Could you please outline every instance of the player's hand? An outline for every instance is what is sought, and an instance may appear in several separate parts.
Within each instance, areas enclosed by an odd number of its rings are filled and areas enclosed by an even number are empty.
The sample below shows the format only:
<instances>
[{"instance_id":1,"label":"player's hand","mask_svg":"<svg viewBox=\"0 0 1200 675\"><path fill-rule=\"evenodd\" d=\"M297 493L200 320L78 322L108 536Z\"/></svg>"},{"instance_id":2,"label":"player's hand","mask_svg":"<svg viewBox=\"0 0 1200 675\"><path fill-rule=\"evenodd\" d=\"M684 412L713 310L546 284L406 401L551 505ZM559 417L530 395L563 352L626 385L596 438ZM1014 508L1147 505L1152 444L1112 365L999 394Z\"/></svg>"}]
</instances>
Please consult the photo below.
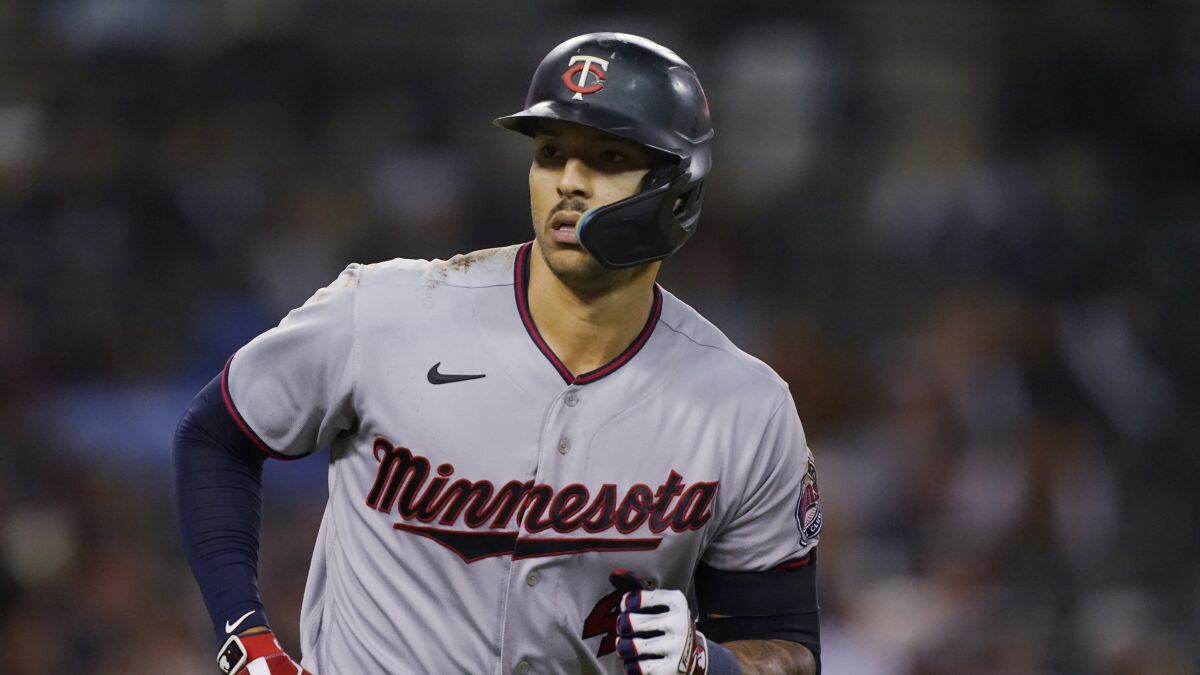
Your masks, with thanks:
<instances>
[{"instance_id":1,"label":"player's hand","mask_svg":"<svg viewBox=\"0 0 1200 675\"><path fill-rule=\"evenodd\" d=\"M218 667L223 675L314 675L296 663L283 651L272 632L269 631L250 635L232 636L225 642L218 655Z\"/></svg>"},{"instance_id":2,"label":"player's hand","mask_svg":"<svg viewBox=\"0 0 1200 675\"><path fill-rule=\"evenodd\" d=\"M678 590L652 590L644 589L627 591L622 599L617 622L616 651L623 660L625 672L629 675L703 675L708 669L708 646L706 638L696 628L688 607L686 596ZM617 586L616 574L612 583Z\"/></svg>"}]
</instances>

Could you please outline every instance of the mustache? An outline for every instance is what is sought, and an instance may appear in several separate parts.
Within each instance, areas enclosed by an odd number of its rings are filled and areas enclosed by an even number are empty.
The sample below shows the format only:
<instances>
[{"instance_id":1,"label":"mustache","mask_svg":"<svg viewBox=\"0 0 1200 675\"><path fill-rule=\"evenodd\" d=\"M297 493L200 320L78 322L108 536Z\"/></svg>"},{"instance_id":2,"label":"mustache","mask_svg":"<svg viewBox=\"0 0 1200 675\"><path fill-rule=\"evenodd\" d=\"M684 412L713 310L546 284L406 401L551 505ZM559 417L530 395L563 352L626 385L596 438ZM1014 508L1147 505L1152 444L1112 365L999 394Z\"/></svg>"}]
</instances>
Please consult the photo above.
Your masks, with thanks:
<instances>
[{"instance_id":1,"label":"mustache","mask_svg":"<svg viewBox=\"0 0 1200 675\"><path fill-rule=\"evenodd\" d=\"M587 210L587 205L582 200L576 199L570 199L564 198L550 210L544 221L548 223L555 214L562 211L573 211L581 213Z\"/></svg>"}]
</instances>

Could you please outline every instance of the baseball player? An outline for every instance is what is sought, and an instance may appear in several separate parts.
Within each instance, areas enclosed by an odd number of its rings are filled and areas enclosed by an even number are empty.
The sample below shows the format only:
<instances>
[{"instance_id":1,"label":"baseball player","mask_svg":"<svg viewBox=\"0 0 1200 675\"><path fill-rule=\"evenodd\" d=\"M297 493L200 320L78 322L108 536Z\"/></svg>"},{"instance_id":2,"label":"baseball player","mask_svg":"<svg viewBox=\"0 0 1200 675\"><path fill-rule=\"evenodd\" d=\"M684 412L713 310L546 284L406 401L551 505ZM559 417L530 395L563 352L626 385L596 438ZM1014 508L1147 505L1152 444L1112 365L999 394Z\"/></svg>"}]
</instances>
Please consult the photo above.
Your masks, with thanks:
<instances>
[{"instance_id":1,"label":"baseball player","mask_svg":"<svg viewBox=\"0 0 1200 675\"><path fill-rule=\"evenodd\" d=\"M534 139L529 181L534 241L432 261L400 259L350 267L276 326L240 349L188 408L175 437L176 495L182 539L221 645L217 662L222 673L343 675L589 673L818 673L820 652L814 566L821 518L815 466L787 386L770 368L736 348L721 332L655 282L659 266L696 231L713 134L707 102L694 71L676 55L646 38L599 32L570 39L552 50L536 69L524 110L495 122ZM301 617L302 667L276 643L256 585L263 458L295 459L329 446L328 500L311 565Z\"/></svg>"}]
</instances>

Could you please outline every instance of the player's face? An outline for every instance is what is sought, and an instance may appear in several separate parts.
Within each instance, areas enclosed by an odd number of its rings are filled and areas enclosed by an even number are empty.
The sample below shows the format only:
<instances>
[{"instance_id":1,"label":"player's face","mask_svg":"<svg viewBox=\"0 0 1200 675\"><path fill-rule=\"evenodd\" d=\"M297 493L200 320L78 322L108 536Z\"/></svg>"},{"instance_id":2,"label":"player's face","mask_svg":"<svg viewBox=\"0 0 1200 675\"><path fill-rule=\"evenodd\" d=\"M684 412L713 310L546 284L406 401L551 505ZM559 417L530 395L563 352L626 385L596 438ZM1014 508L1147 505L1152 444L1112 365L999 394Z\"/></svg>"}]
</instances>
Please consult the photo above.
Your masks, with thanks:
<instances>
[{"instance_id":1,"label":"player's face","mask_svg":"<svg viewBox=\"0 0 1200 675\"><path fill-rule=\"evenodd\" d=\"M586 210L623 199L638 193L653 159L651 152L637 145L588 128L561 122L546 122L535 136L535 153L529 175L532 218L537 242L548 266L561 281L579 291L600 291L618 284L630 274L602 267L579 244L574 224Z\"/></svg>"}]
</instances>

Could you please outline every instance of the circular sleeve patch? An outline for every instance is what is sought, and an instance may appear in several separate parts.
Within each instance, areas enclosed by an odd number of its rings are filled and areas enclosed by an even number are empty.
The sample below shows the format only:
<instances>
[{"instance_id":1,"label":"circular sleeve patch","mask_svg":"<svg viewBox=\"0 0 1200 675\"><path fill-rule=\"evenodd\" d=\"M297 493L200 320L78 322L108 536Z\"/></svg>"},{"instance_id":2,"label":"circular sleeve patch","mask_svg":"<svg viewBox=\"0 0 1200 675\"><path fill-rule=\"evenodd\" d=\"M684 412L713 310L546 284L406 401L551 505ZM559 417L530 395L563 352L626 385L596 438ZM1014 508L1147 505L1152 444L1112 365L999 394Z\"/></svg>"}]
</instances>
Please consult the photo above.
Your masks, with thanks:
<instances>
[{"instance_id":1,"label":"circular sleeve patch","mask_svg":"<svg viewBox=\"0 0 1200 675\"><path fill-rule=\"evenodd\" d=\"M822 517L819 500L819 491L815 464L810 457L808 464L808 469L802 480L802 488L796 512L796 518L802 546L807 546L818 537L822 526Z\"/></svg>"}]
</instances>

